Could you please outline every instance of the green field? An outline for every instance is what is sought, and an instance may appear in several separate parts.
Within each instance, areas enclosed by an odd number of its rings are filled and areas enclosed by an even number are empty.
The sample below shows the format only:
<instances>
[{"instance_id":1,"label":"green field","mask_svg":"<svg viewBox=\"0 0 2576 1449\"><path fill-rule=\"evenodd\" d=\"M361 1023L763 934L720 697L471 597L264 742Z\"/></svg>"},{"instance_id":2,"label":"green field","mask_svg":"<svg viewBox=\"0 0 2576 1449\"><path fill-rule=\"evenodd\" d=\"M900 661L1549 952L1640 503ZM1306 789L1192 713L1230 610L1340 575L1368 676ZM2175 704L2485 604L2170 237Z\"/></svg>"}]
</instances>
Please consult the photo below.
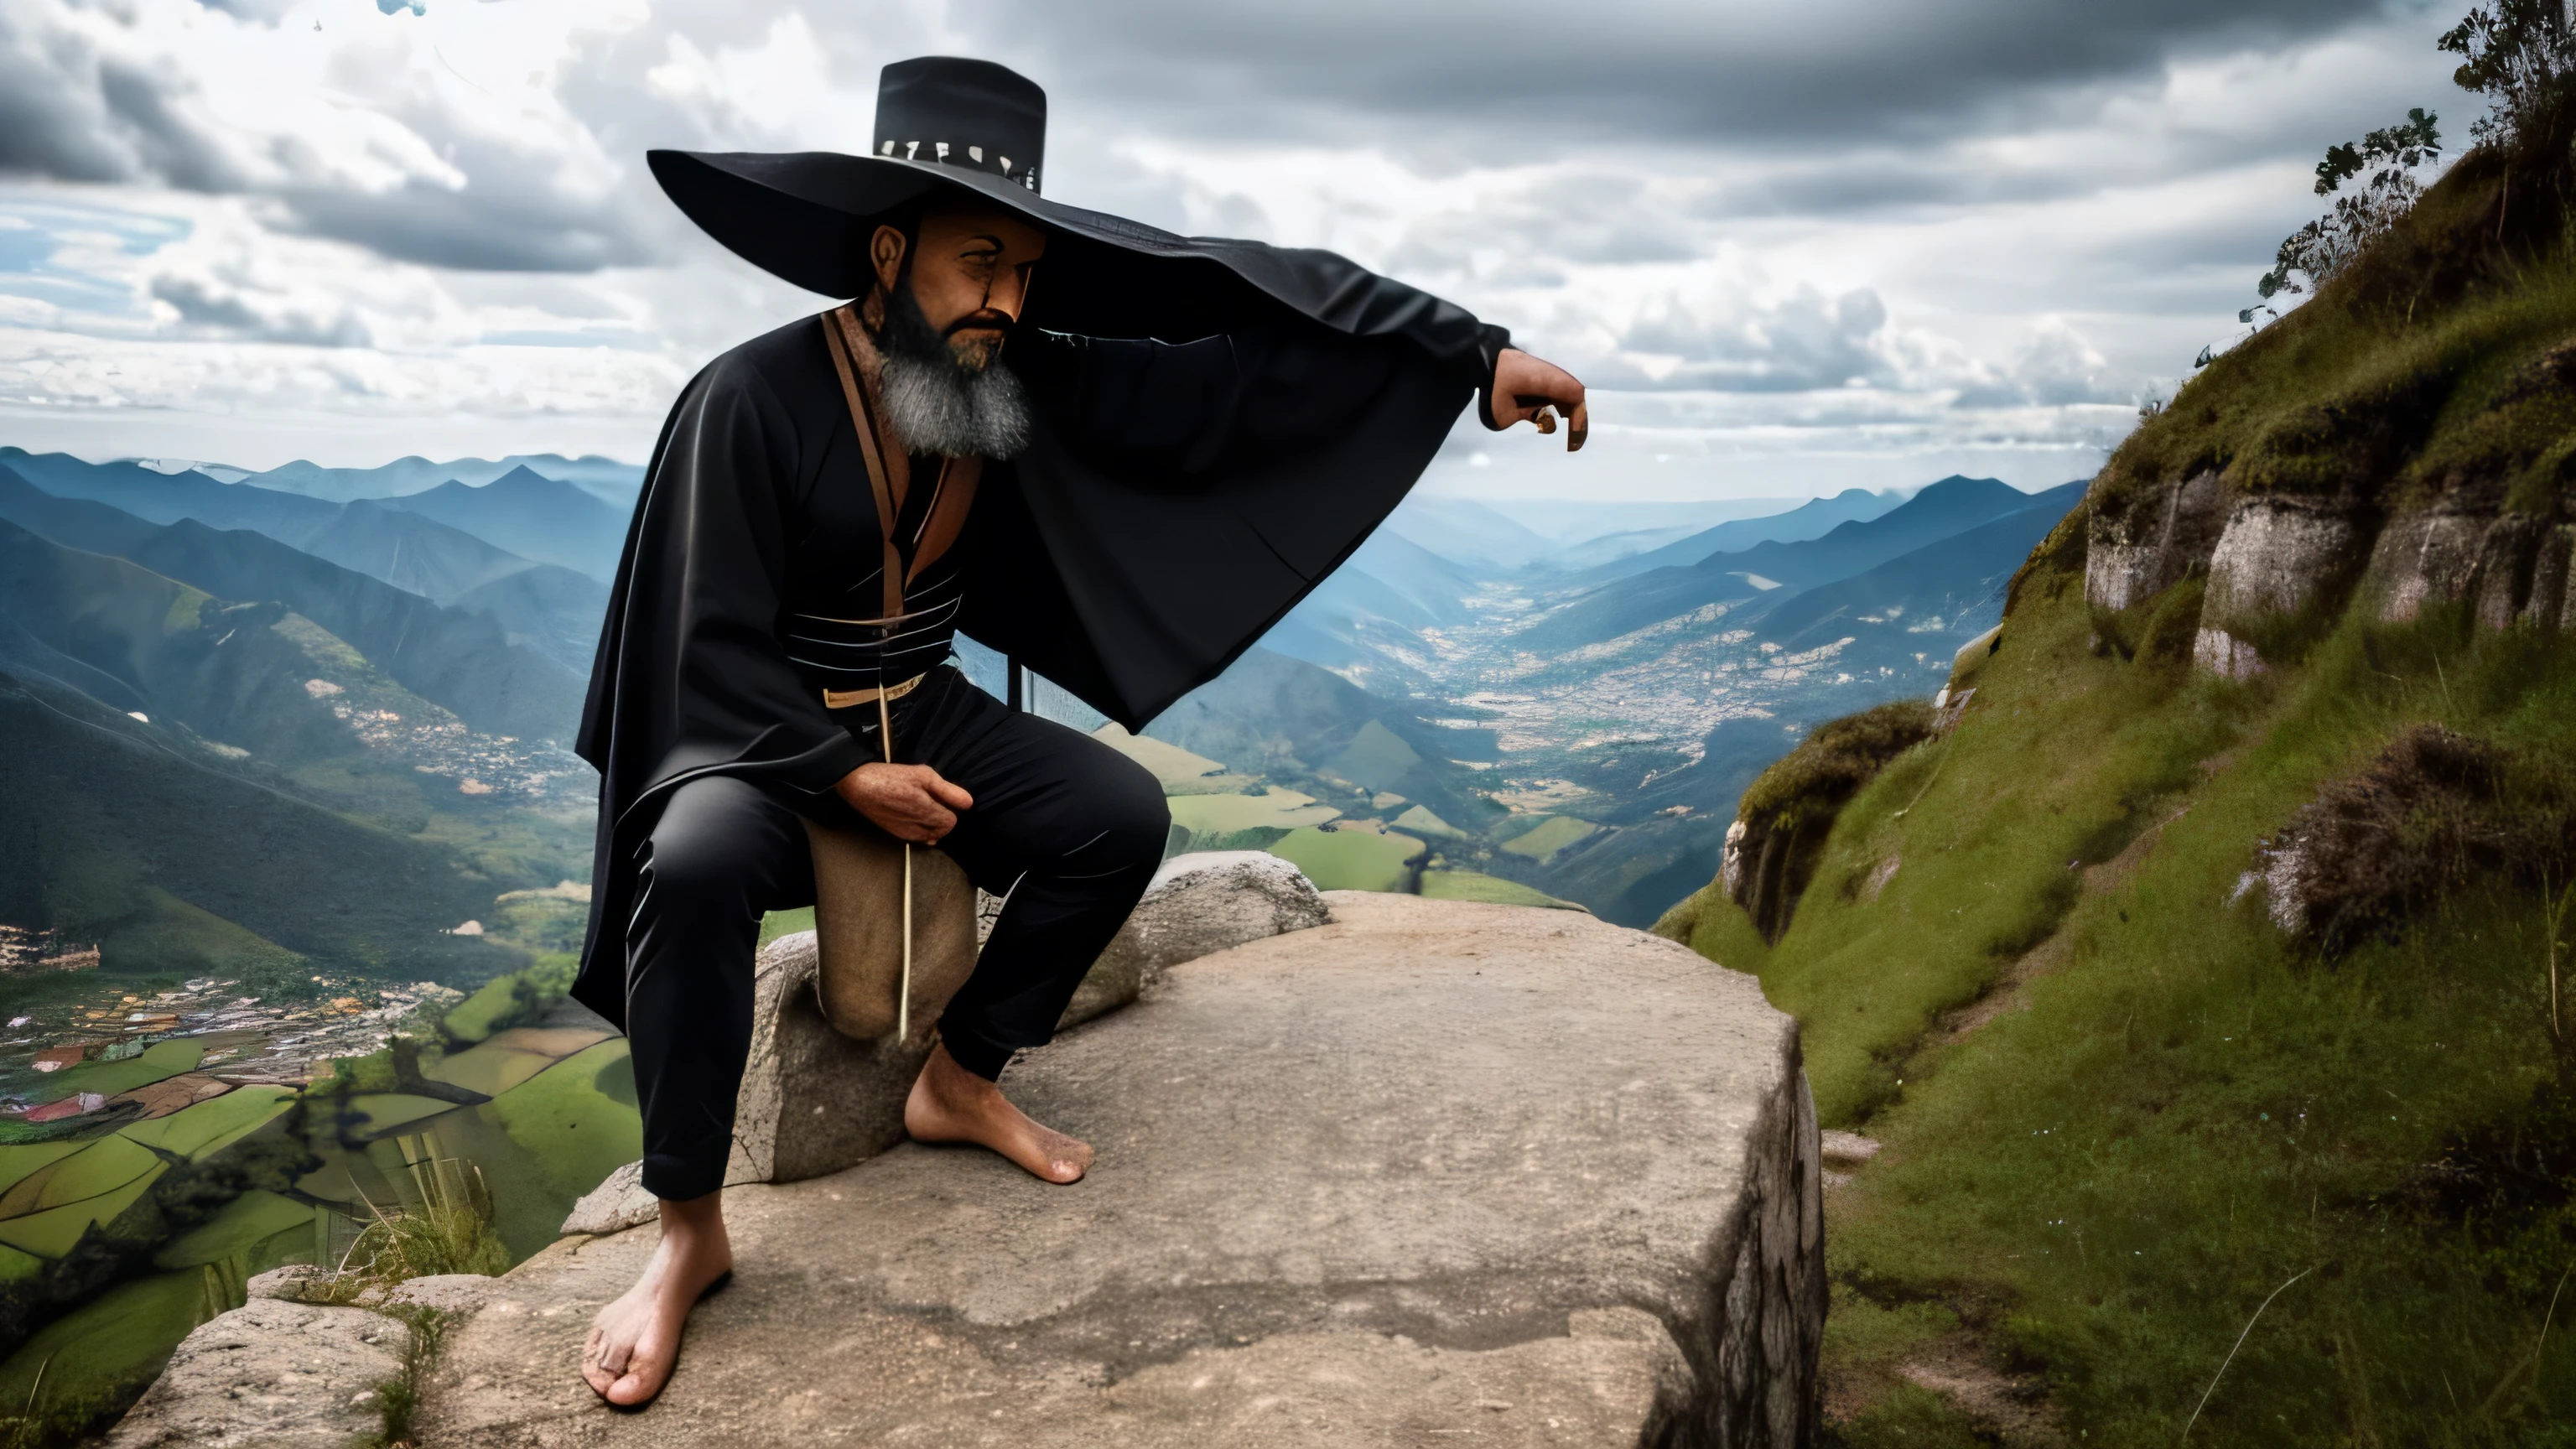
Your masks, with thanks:
<instances>
[{"instance_id":1,"label":"green field","mask_svg":"<svg viewBox=\"0 0 2576 1449\"><path fill-rule=\"evenodd\" d=\"M1150 736L1133 735L1114 722L1102 725L1093 736L1151 771L1168 795L1218 794L1234 791L1253 781L1248 776L1230 773L1226 765Z\"/></svg>"},{"instance_id":2,"label":"green field","mask_svg":"<svg viewBox=\"0 0 2576 1449\"><path fill-rule=\"evenodd\" d=\"M1341 813L1337 808L1316 803L1313 798L1295 791L1274 787L1265 795L1225 794L1183 795L1168 799L1173 822L1197 836L1212 836L1262 828L1299 829L1335 820Z\"/></svg>"},{"instance_id":3,"label":"green field","mask_svg":"<svg viewBox=\"0 0 2576 1449\"><path fill-rule=\"evenodd\" d=\"M1414 805L1389 822L1395 827L1421 836L1464 839L1469 838L1468 833L1450 824L1426 806Z\"/></svg>"},{"instance_id":4,"label":"green field","mask_svg":"<svg viewBox=\"0 0 2576 1449\"><path fill-rule=\"evenodd\" d=\"M1520 883L1472 871L1437 869L1425 871L1421 876L1419 894L1427 898L1575 910L1583 909L1579 905L1553 897Z\"/></svg>"},{"instance_id":5,"label":"green field","mask_svg":"<svg viewBox=\"0 0 2576 1449\"><path fill-rule=\"evenodd\" d=\"M1393 790L1423 763L1422 756L1383 723L1371 718L1358 730L1350 742L1329 766L1331 771L1374 792Z\"/></svg>"},{"instance_id":6,"label":"green field","mask_svg":"<svg viewBox=\"0 0 2576 1449\"><path fill-rule=\"evenodd\" d=\"M1566 848L1596 834L1601 827L1571 816L1552 816L1507 841L1502 848L1544 863Z\"/></svg>"},{"instance_id":7,"label":"green field","mask_svg":"<svg viewBox=\"0 0 2576 1449\"><path fill-rule=\"evenodd\" d=\"M1424 843L1409 836L1350 830L1325 831L1304 827L1269 847L1270 852L1296 864L1318 888L1397 892L1409 892L1412 877L1404 862L1424 853Z\"/></svg>"}]
</instances>

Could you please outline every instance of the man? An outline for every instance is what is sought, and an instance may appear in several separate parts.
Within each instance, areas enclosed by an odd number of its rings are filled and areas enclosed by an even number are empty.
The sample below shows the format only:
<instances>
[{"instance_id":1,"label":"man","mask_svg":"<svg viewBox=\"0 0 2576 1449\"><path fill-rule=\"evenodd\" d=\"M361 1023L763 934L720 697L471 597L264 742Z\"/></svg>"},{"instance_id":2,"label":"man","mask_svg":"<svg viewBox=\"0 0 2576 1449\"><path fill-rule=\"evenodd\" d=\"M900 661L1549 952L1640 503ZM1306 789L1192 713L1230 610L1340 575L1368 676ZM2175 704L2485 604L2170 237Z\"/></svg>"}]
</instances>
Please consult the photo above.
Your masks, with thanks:
<instances>
[{"instance_id":1,"label":"man","mask_svg":"<svg viewBox=\"0 0 2576 1449\"><path fill-rule=\"evenodd\" d=\"M1013 1052L1045 1043L1084 973L1132 909L1159 864L1169 821L1153 777L1090 737L1003 706L945 664L956 631L1003 650L1132 728L1222 670L1366 537L1417 478L1472 393L1488 428L1566 416L1576 447L1587 424L1582 385L1457 308L1325 254L1174 235L1041 199L1044 93L987 62L928 57L885 68L870 156L651 154L656 177L691 219L749 260L815 291L862 300L751 341L713 362L681 395L658 443L608 609L578 748L603 773L592 916L576 996L629 1032L645 1128L644 1185L662 1199L660 1247L636 1286L597 1317L583 1375L612 1404L646 1403L669 1377L690 1306L732 1267L719 1196L751 1030L752 956L761 914L816 899L803 818L940 848L1006 904L969 978L947 1006L904 1115L913 1138L983 1144L1050 1183L1081 1178L1092 1149L1021 1115L996 1085Z\"/></svg>"}]
</instances>

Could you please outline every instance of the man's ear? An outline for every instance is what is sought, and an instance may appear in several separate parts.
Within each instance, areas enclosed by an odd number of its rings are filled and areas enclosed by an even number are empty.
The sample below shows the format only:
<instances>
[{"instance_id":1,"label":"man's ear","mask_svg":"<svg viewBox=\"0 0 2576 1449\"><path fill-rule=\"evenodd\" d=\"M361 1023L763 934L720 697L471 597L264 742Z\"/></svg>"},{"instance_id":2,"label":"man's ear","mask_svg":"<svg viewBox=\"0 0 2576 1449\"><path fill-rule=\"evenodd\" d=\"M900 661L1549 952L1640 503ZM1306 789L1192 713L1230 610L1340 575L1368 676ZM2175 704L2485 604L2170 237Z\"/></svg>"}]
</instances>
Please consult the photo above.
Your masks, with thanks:
<instances>
[{"instance_id":1,"label":"man's ear","mask_svg":"<svg viewBox=\"0 0 2576 1449\"><path fill-rule=\"evenodd\" d=\"M890 293L897 283L907 247L907 239L901 231L889 225L880 225L873 234L869 246L870 258L879 286Z\"/></svg>"}]
</instances>

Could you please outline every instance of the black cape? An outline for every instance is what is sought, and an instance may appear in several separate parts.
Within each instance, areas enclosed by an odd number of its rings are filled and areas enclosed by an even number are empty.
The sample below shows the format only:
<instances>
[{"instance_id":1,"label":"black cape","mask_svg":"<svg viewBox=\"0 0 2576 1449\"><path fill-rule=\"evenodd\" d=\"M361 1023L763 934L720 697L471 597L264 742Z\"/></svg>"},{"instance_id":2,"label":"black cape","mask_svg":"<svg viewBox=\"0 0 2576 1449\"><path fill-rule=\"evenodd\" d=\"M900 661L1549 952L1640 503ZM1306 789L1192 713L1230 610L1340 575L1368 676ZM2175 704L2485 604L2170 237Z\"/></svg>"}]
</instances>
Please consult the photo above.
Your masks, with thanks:
<instances>
[{"instance_id":1,"label":"black cape","mask_svg":"<svg viewBox=\"0 0 2576 1449\"><path fill-rule=\"evenodd\" d=\"M1003 352L1032 397L1034 441L1016 460L987 463L965 536L964 633L1030 667L1132 730L1225 668L1364 541L1419 477L1509 337L1458 308L1326 253L1200 240L1251 286L1232 289L1228 330L1186 342L1114 341L1054 332L1036 306ZM840 549L869 562L878 546L871 494L819 318L808 318L721 355L683 389L655 448L607 609L576 748L602 774L591 913L575 997L623 1029L633 857L672 788L700 775L723 772L819 794L870 758L784 656L777 625L787 599Z\"/></svg>"}]
</instances>

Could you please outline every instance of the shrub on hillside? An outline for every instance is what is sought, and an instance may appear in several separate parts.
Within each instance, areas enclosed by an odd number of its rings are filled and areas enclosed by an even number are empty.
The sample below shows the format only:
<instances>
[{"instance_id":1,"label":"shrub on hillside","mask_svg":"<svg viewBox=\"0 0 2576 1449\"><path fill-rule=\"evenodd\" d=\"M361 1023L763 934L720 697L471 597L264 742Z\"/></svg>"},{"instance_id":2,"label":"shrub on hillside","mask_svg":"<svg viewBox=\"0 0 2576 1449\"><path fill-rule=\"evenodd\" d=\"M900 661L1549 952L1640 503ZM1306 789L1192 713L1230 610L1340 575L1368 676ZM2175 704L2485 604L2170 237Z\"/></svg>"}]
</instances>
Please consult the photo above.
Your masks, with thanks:
<instances>
[{"instance_id":1,"label":"shrub on hillside","mask_svg":"<svg viewBox=\"0 0 2576 1449\"><path fill-rule=\"evenodd\" d=\"M2494 109L2471 128L2481 142L2510 143L2530 130L2565 97L2576 74L2576 7L2563 0L2499 0L2495 5L2477 7L2439 41L2439 49L2465 57L2453 76L2460 88L2491 97Z\"/></svg>"},{"instance_id":2,"label":"shrub on hillside","mask_svg":"<svg viewBox=\"0 0 2576 1449\"><path fill-rule=\"evenodd\" d=\"M2264 876L2274 923L2334 957L2367 940L2386 936L2441 897L2483 875L2563 885L2576 863L2576 791L2563 771L2496 745L2430 724L2408 729L2360 771L2327 783L2281 835L2267 844Z\"/></svg>"},{"instance_id":3,"label":"shrub on hillside","mask_svg":"<svg viewBox=\"0 0 2576 1449\"><path fill-rule=\"evenodd\" d=\"M2300 294L2328 280L2411 211L2424 189L2417 170L2438 163L2440 151L2437 117L2417 106L2400 123L2368 133L2360 142L2330 146L2316 169L2315 193L2323 197L2340 191L2344 183L2370 173L2351 193L2338 196L2329 214L2309 223L2280 243L2273 268L2259 279L2257 293L2267 301L2279 294ZM2239 322L2251 323L2259 307L2239 312Z\"/></svg>"},{"instance_id":4,"label":"shrub on hillside","mask_svg":"<svg viewBox=\"0 0 2576 1449\"><path fill-rule=\"evenodd\" d=\"M1797 901L1810 881L1820 852L1842 806L1896 756L1932 735L1935 715L1923 700L1900 700L1821 725L1805 741L1759 776L1741 797L1738 818L1742 833L1730 840L1730 894L1747 911L1766 940L1776 941L1785 930Z\"/></svg>"}]
</instances>

